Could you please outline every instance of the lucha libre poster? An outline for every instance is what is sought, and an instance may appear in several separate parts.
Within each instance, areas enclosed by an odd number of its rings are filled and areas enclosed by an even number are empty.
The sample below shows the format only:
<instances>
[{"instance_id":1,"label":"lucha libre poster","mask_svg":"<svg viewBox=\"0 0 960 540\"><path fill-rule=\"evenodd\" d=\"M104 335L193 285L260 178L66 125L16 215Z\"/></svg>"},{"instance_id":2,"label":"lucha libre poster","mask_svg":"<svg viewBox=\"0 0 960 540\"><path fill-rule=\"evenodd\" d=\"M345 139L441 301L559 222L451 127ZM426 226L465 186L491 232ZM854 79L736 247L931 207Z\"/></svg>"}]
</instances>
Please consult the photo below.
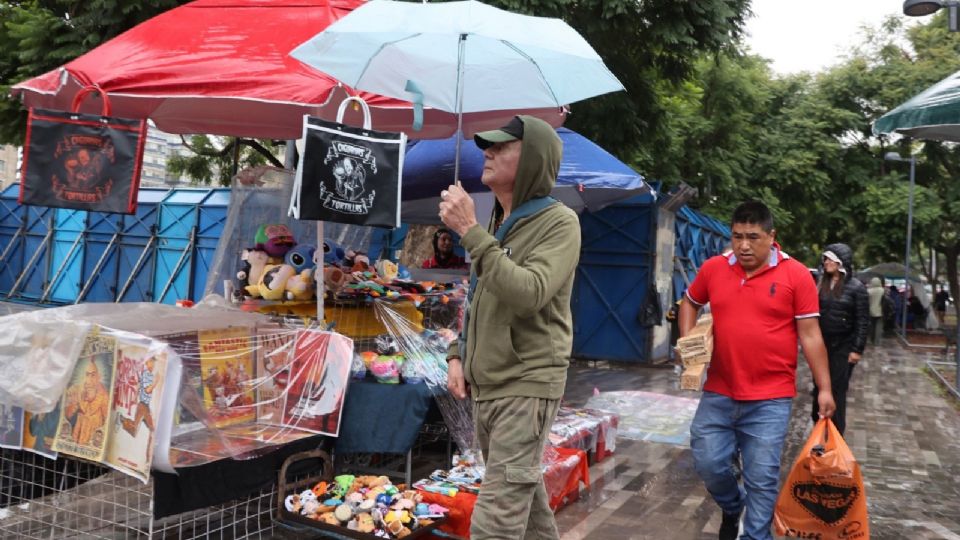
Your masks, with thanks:
<instances>
[{"instance_id":1,"label":"lucha libre poster","mask_svg":"<svg viewBox=\"0 0 960 540\"><path fill-rule=\"evenodd\" d=\"M31 109L28 120L28 126L22 166L19 202L23 204L115 213L134 213L136 206L146 129L146 121L39 109Z\"/></svg>"},{"instance_id":2,"label":"lucha libre poster","mask_svg":"<svg viewBox=\"0 0 960 540\"><path fill-rule=\"evenodd\" d=\"M395 228L399 227L402 171L407 136L402 133L381 132L355 128L306 116L304 128L304 151L299 163L290 214L297 218L360 225Z\"/></svg>"}]
</instances>

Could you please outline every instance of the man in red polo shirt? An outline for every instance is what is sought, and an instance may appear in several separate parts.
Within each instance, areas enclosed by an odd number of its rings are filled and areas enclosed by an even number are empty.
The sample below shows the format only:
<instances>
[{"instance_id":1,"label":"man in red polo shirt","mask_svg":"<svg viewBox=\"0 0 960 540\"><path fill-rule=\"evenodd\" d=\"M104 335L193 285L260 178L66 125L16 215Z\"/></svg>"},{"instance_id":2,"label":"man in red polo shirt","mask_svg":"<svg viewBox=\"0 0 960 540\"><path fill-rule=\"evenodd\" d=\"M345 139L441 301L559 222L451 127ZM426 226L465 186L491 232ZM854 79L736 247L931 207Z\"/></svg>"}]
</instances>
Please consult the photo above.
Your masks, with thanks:
<instances>
[{"instance_id":1,"label":"man in red polo shirt","mask_svg":"<svg viewBox=\"0 0 960 540\"><path fill-rule=\"evenodd\" d=\"M819 328L819 306L816 286L807 268L784 253L775 242L772 214L762 202L748 201L735 208L732 219L732 250L705 262L687 292L679 313L680 335L684 336L694 327L699 309L709 302L713 318L714 351L700 402L691 426L691 442L696 470L724 514L719 533L720 540L734 540L738 537L740 517L746 507L741 539L772 540L770 529L778 487L781 452L796 391L797 344L798 340L820 391L817 397L821 416L830 417L836 407L831 393L826 351ZM740 486L732 464L740 453L744 483Z\"/></svg>"}]
</instances>

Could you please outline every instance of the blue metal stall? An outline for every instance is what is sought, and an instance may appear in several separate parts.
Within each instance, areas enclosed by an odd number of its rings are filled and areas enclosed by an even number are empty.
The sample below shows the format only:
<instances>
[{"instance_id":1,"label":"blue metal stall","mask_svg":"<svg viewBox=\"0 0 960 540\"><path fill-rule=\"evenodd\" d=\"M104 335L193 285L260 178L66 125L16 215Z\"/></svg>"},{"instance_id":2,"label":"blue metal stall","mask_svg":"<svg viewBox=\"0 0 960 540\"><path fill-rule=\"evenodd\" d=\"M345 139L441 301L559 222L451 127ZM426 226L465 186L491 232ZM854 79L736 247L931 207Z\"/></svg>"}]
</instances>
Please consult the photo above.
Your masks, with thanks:
<instances>
[{"instance_id":1,"label":"blue metal stall","mask_svg":"<svg viewBox=\"0 0 960 540\"><path fill-rule=\"evenodd\" d=\"M650 292L650 273L655 254L653 250L657 207L653 197L647 194L611 205L596 213L584 212L581 216L581 253L573 291L574 335L573 355L579 358L629 361L642 361L648 356L649 332L640 319L641 312Z\"/></svg>"},{"instance_id":2,"label":"blue metal stall","mask_svg":"<svg viewBox=\"0 0 960 540\"><path fill-rule=\"evenodd\" d=\"M18 185L14 184L0 193L0 300L43 305L59 305L84 302L159 301L170 304L179 299L199 300L203 292L203 284L226 218L229 189L140 189L137 213L126 215L17 205Z\"/></svg>"},{"instance_id":3,"label":"blue metal stall","mask_svg":"<svg viewBox=\"0 0 960 540\"><path fill-rule=\"evenodd\" d=\"M661 315L652 305L664 307L681 296L701 265L707 258L721 252L729 244L729 227L717 220L684 206L677 211L674 223L675 235L666 237L668 244L657 247L658 213L671 212L659 207L648 194L612 205L598 212L581 214L582 249L573 295L574 333L573 357L633 362L650 362L652 357L654 319ZM666 284L658 291L654 271L658 257L663 258L668 270ZM672 280L669 272L672 257Z\"/></svg>"}]
</instances>

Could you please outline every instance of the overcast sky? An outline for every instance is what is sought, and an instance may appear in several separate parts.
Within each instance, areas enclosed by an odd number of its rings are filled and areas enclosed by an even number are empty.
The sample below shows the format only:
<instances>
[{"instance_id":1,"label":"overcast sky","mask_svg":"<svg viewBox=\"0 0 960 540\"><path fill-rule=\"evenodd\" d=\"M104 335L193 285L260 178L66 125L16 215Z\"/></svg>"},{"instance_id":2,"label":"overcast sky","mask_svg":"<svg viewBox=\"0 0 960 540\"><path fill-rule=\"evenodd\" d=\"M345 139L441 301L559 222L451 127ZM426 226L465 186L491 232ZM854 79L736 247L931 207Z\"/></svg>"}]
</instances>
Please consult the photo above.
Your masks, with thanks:
<instances>
[{"instance_id":1,"label":"overcast sky","mask_svg":"<svg viewBox=\"0 0 960 540\"><path fill-rule=\"evenodd\" d=\"M886 15L902 13L903 0L752 0L752 10L755 16L747 22L747 43L754 53L772 60L771 66L776 73L785 74L803 71L818 71L840 61L843 53L857 41L859 28L865 24L876 26Z\"/></svg>"}]
</instances>

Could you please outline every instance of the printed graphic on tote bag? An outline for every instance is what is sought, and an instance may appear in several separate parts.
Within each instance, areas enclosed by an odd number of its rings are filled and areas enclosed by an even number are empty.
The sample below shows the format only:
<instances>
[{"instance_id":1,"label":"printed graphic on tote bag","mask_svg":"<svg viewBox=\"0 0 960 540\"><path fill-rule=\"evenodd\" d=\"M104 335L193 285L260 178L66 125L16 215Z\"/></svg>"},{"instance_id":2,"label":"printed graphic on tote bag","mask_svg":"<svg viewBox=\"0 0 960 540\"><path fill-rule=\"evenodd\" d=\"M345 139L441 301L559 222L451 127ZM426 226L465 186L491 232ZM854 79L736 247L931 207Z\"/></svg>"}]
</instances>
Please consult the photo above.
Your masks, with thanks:
<instances>
[{"instance_id":1,"label":"printed graphic on tote bag","mask_svg":"<svg viewBox=\"0 0 960 540\"><path fill-rule=\"evenodd\" d=\"M298 219L318 220L349 224L395 228L399 227L402 173L406 142L406 134L372 131L367 120L363 129L306 116L304 120L303 148L291 200L290 215Z\"/></svg>"},{"instance_id":2,"label":"printed graphic on tote bag","mask_svg":"<svg viewBox=\"0 0 960 540\"><path fill-rule=\"evenodd\" d=\"M145 121L35 109L30 112L22 170L20 202L26 204L95 211L130 213L135 211L146 126Z\"/></svg>"},{"instance_id":3,"label":"printed graphic on tote bag","mask_svg":"<svg viewBox=\"0 0 960 540\"><path fill-rule=\"evenodd\" d=\"M373 206L376 196L376 190L366 191L366 181L368 169L374 176L377 172L377 163L371 149L346 142L335 141L330 145L323 164L328 167L327 174L321 175L320 196L322 206L336 212L361 215L367 215ZM333 191L327 189L332 180Z\"/></svg>"}]
</instances>

